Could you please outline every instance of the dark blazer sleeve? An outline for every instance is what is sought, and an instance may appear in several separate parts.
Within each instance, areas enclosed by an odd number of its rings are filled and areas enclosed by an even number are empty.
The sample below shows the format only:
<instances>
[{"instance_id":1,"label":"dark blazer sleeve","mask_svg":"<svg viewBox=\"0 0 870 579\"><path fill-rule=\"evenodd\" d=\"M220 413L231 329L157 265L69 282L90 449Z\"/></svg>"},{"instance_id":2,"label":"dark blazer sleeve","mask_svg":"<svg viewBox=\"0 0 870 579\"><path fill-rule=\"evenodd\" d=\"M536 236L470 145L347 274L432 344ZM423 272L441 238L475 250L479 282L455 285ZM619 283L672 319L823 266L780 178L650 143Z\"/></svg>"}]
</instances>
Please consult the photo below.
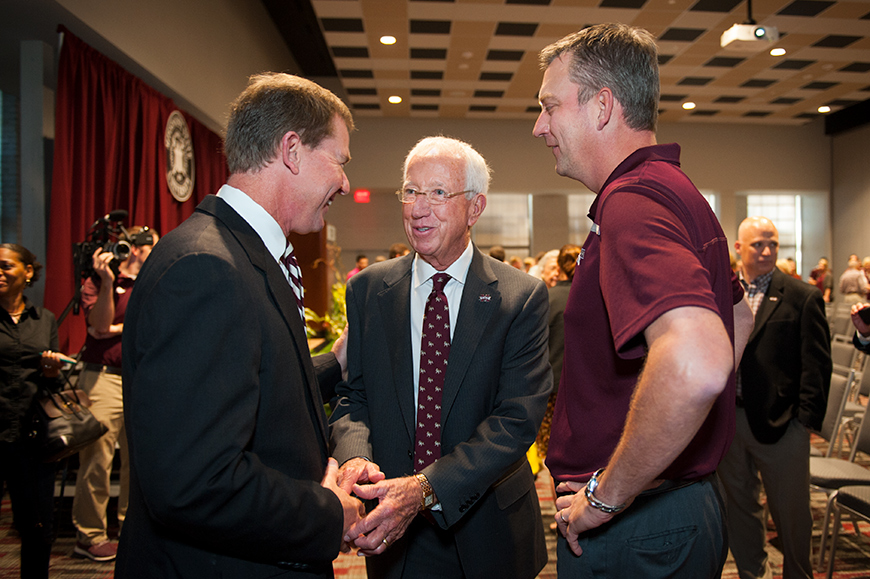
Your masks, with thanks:
<instances>
[{"instance_id":1,"label":"dark blazer sleeve","mask_svg":"<svg viewBox=\"0 0 870 579\"><path fill-rule=\"evenodd\" d=\"M825 415L832 368L830 349L830 334L821 293L814 291L806 292L800 315L801 354L800 358L801 370L799 396L799 405L797 411L797 420L811 430L820 430Z\"/></svg>"},{"instance_id":2,"label":"dark blazer sleeve","mask_svg":"<svg viewBox=\"0 0 870 579\"><path fill-rule=\"evenodd\" d=\"M193 253L173 261L154 262L144 286L137 284L126 316L135 320L124 331L125 411L133 471L152 526L180 541L220 555L265 563L294 562L329 562L338 554L343 524L341 503L333 493L319 486L323 465L318 448L319 431L307 397L301 358L293 357L286 325L262 288L264 283L244 257Z\"/></svg>"},{"instance_id":3,"label":"dark blazer sleeve","mask_svg":"<svg viewBox=\"0 0 870 579\"><path fill-rule=\"evenodd\" d=\"M311 358L320 388L323 403L327 403L336 396L335 388L342 378L340 365L332 352L328 352Z\"/></svg>"},{"instance_id":4,"label":"dark blazer sleeve","mask_svg":"<svg viewBox=\"0 0 870 579\"><path fill-rule=\"evenodd\" d=\"M866 344L862 344L858 337L857 330L853 337L853 344L859 351L870 354L870 343Z\"/></svg>"}]
</instances>

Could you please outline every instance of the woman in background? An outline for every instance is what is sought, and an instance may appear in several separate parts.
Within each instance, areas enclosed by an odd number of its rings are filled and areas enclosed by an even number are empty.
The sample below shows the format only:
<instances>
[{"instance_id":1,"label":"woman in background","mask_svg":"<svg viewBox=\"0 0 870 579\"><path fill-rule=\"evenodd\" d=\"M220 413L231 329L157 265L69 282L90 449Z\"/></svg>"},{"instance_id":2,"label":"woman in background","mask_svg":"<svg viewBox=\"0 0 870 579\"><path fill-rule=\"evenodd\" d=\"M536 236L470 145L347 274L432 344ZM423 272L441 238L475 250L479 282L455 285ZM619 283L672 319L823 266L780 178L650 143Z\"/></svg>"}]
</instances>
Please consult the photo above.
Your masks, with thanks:
<instances>
[{"instance_id":1,"label":"woman in background","mask_svg":"<svg viewBox=\"0 0 870 579\"><path fill-rule=\"evenodd\" d=\"M550 395L546 412L536 440L540 456L544 458L547 454L553 411L561 375L564 353L564 327L563 316L577 260L581 251L581 247L574 244L566 244L560 249L556 258L558 273L553 285L548 285L550 314L549 319L549 360L553 370L553 389Z\"/></svg>"},{"instance_id":2,"label":"woman in background","mask_svg":"<svg viewBox=\"0 0 870 579\"><path fill-rule=\"evenodd\" d=\"M4 481L10 495L15 524L21 537L20 577L47 579L53 534L52 520L55 476L55 463L42 463L37 446L31 437L34 399L41 388L56 389L59 385L58 376L62 364L58 350L57 324L53 313L30 303L22 291L38 279L41 266L30 251L18 244L0 244L0 335L0 485Z\"/></svg>"}]
</instances>

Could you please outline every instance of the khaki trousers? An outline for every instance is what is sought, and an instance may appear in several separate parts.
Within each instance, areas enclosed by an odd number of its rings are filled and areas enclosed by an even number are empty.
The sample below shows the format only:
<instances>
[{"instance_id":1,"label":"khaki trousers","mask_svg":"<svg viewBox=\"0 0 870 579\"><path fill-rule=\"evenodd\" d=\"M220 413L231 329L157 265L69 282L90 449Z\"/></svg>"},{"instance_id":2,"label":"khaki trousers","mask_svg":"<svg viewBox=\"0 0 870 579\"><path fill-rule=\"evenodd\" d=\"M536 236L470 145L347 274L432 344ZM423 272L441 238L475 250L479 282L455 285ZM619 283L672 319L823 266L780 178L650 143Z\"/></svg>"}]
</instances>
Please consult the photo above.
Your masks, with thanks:
<instances>
[{"instance_id":1,"label":"khaki trousers","mask_svg":"<svg viewBox=\"0 0 870 579\"><path fill-rule=\"evenodd\" d=\"M107 510L110 486L110 475L117 441L121 452L120 491L117 510L119 525L123 524L128 505L129 487L129 472L128 451L123 412L122 379L119 375L83 370L79 377L78 386L88 394L92 403L90 410L97 419L108 427L108 433L79 452L80 465L76 482L76 489L72 510L72 519L77 531L77 541L89 546L107 541Z\"/></svg>"}]
</instances>

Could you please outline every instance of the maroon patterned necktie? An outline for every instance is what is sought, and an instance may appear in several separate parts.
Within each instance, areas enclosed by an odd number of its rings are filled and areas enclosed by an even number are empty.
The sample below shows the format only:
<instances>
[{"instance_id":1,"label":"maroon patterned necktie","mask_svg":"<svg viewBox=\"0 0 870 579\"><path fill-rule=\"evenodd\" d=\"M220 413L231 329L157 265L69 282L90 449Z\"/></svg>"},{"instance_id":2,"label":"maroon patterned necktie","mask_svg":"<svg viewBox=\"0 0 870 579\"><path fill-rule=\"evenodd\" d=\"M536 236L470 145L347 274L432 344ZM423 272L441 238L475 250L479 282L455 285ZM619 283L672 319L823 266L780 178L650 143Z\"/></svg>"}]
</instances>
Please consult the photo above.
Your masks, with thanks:
<instances>
[{"instance_id":1,"label":"maroon patterned necktie","mask_svg":"<svg viewBox=\"0 0 870 579\"><path fill-rule=\"evenodd\" d=\"M292 250L290 253L283 256L281 260L288 272L288 279L293 290L299 312L304 323L305 318L304 311L302 276L301 269L295 257L295 254Z\"/></svg>"},{"instance_id":2,"label":"maroon patterned necktie","mask_svg":"<svg viewBox=\"0 0 870 579\"><path fill-rule=\"evenodd\" d=\"M427 300L424 315L421 348L415 452L415 470L420 471L441 457L441 407L444 381L447 369L450 346L450 322L447 298L443 291L444 287L451 278L446 272L433 275L433 288Z\"/></svg>"}]
</instances>

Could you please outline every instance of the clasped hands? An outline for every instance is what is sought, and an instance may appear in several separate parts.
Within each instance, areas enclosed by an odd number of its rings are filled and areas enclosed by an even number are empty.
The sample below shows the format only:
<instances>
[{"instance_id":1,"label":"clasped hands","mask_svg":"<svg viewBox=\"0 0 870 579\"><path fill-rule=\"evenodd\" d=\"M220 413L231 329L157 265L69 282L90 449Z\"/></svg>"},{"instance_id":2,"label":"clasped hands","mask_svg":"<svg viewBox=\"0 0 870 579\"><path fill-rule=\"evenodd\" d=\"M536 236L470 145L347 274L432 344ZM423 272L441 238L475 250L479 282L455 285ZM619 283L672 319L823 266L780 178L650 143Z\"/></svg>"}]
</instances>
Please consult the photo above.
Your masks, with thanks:
<instances>
[{"instance_id":1,"label":"clasped hands","mask_svg":"<svg viewBox=\"0 0 870 579\"><path fill-rule=\"evenodd\" d=\"M361 503L351 496L351 500L359 503L359 516L347 526L348 518L346 515L343 541L343 553L355 547L361 557L381 554L393 543L402 537L413 519L420 510L422 493L419 482L413 477L404 477L387 480L376 464L361 458L354 458L343 464L335 476L339 489L348 496L352 494L364 500L378 499L378 505L366 515Z\"/></svg>"}]
</instances>

